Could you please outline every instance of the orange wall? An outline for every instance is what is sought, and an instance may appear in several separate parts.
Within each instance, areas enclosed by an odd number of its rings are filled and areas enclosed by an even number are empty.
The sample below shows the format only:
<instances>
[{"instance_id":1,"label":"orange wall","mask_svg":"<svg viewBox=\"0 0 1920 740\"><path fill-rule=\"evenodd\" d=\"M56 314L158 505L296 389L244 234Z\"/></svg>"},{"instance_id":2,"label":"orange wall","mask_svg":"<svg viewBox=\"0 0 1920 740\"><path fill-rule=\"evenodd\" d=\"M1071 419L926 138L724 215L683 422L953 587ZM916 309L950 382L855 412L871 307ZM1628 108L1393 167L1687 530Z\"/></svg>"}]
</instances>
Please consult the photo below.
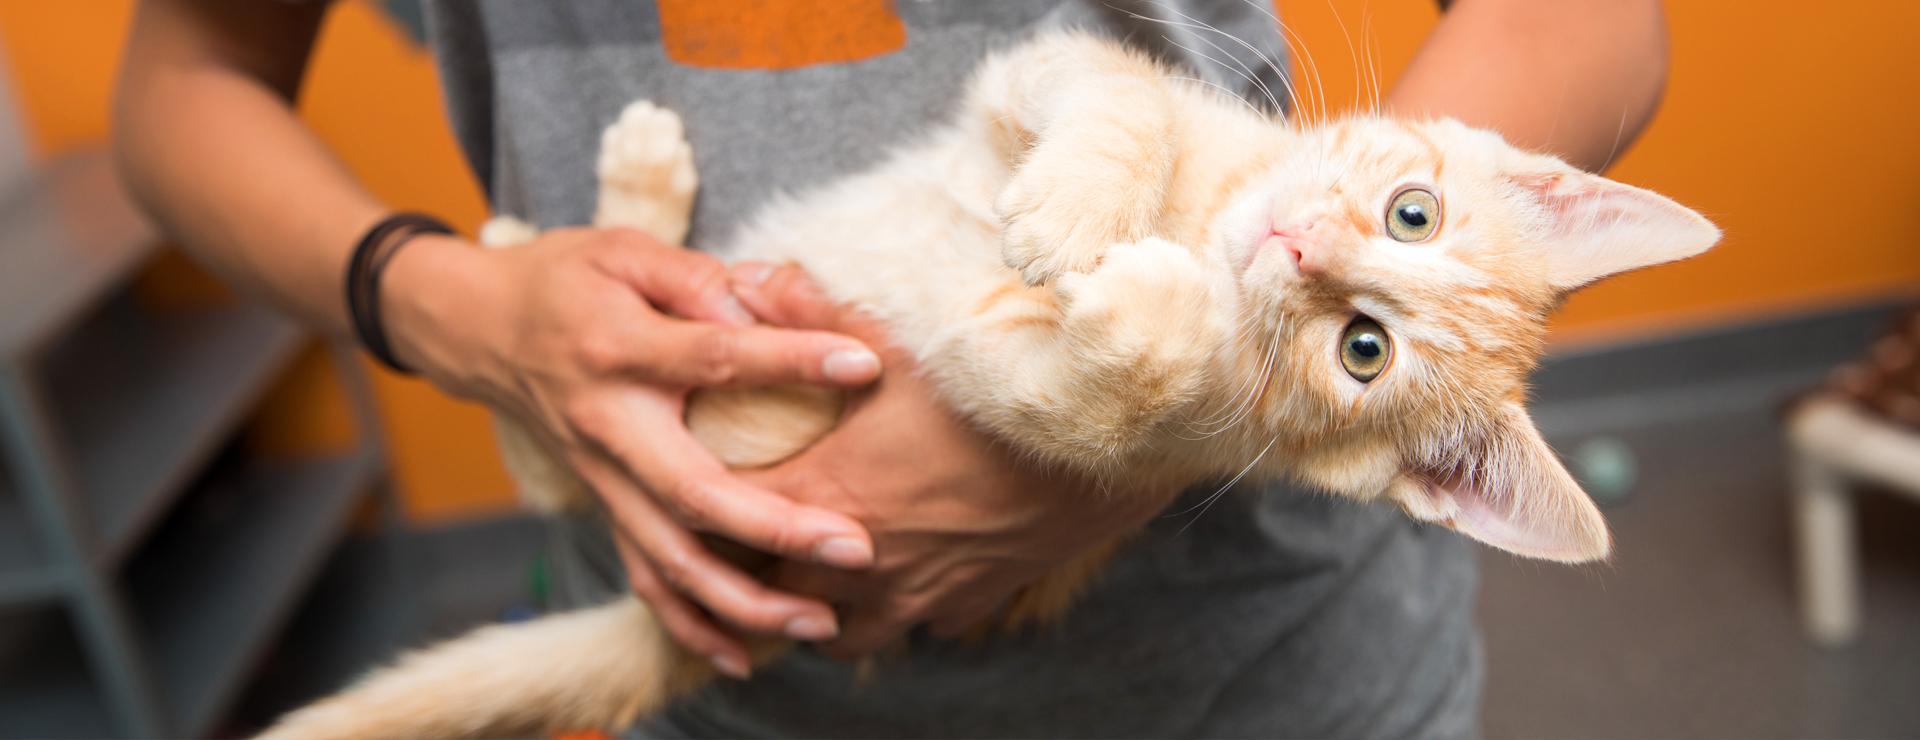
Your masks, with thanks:
<instances>
[{"instance_id":1,"label":"orange wall","mask_svg":"<svg viewBox=\"0 0 1920 740\"><path fill-rule=\"evenodd\" d=\"M1742 3L1669 2L1674 54L1666 105L1643 140L1619 161L1614 176L1668 193L1714 217L1728 232L1726 243L1705 258L1614 280L1575 297L1559 317L1560 337L1590 337L1644 331L1664 325L1721 320L1883 294L1920 284L1920 237L1908 224L1920 211L1920 104L1909 92L1917 80L1909 29L1920 26L1920 3L1898 0L1815 3L1754 0ZM360 1L332 14L301 109L308 119L375 191L397 205L440 213L463 227L478 224L485 208L444 124L430 61ZM90 0L74 3L0 0L0 36L37 149L47 154L102 141L112 72L129 13L128 0ZM497 510L512 500L479 409L445 399L425 385L379 373L376 383L401 489L416 517L436 519ZM1354 87L1353 62L1335 16L1362 42L1370 42L1387 79L1404 66L1437 16L1426 0L1279 0L1286 17L1317 56L1330 101L1349 101ZM269 412L266 437L298 442L337 436L342 421L329 375L316 363L294 373Z\"/></svg>"}]
</instances>

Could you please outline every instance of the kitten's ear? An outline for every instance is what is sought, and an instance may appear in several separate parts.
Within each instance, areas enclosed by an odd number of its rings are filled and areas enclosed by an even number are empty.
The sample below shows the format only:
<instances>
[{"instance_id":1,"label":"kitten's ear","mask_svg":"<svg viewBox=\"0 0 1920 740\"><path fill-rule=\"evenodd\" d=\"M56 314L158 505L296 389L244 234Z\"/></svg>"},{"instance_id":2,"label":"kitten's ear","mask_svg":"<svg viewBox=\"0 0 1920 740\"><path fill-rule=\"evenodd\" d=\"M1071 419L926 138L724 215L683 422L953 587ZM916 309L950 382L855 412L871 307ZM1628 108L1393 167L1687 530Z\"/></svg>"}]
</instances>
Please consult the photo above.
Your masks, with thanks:
<instances>
[{"instance_id":1,"label":"kitten's ear","mask_svg":"<svg viewBox=\"0 0 1920 740\"><path fill-rule=\"evenodd\" d=\"M1521 200L1537 215L1538 241L1545 246L1549 281L1557 290L1568 291L1609 275L1690 257L1703 252L1718 242L1722 232L1703 216L1659 194L1586 173L1547 157L1529 157L1525 166L1506 175Z\"/></svg>"},{"instance_id":2,"label":"kitten's ear","mask_svg":"<svg viewBox=\"0 0 1920 740\"><path fill-rule=\"evenodd\" d=\"M1528 557L1572 563L1604 559L1612 545L1604 518L1590 498L1581 490L1519 405L1508 405L1496 427L1472 453L1469 470L1444 472L1410 471L1395 478L1390 493L1408 513L1418 519L1445 523L1456 531L1494 547Z\"/></svg>"}]
</instances>

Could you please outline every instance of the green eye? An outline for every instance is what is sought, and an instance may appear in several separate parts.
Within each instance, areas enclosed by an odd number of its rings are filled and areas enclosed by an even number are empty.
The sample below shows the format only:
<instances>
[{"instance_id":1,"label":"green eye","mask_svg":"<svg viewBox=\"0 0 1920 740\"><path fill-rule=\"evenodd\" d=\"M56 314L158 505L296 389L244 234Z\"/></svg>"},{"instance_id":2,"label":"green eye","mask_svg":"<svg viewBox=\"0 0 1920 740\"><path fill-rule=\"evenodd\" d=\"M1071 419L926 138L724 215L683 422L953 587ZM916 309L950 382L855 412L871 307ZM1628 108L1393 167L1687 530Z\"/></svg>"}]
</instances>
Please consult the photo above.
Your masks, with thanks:
<instances>
[{"instance_id":1,"label":"green eye","mask_svg":"<svg viewBox=\"0 0 1920 740\"><path fill-rule=\"evenodd\" d=\"M1345 329L1340 340L1339 355L1342 366L1351 377L1363 383L1369 382L1381 374L1387 367L1392 355L1391 339L1380 325L1365 316L1358 316Z\"/></svg>"},{"instance_id":2,"label":"green eye","mask_svg":"<svg viewBox=\"0 0 1920 740\"><path fill-rule=\"evenodd\" d=\"M1386 221L1387 232L1396 240L1402 242L1417 242L1428 238L1436 231L1441 215L1439 201L1433 193L1424 189L1410 188L1401 191L1393 197L1389 205Z\"/></svg>"}]
</instances>

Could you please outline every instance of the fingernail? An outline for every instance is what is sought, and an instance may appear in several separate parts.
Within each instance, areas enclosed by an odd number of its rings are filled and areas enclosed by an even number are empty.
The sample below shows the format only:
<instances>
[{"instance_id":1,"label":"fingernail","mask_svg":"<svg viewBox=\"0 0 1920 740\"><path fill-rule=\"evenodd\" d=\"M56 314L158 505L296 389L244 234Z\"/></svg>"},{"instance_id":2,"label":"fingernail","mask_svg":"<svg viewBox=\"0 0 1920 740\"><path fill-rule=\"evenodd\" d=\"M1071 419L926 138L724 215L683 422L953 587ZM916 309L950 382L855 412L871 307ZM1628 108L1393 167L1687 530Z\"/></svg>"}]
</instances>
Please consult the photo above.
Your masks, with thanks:
<instances>
[{"instance_id":1,"label":"fingernail","mask_svg":"<svg viewBox=\"0 0 1920 740\"><path fill-rule=\"evenodd\" d=\"M735 283L751 287L758 286L764 283L774 270L772 264L753 262L745 262L734 266L731 271L731 275Z\"/></svg>"},{"instance_id":2,"label":"fingernail","mask_svg":"<svg viewBox=\"0 0 1920 740\"><path fill-rule=\"evenodd\" d=\"M816 549L816 557L822 563L839 568L868 568L873 562L873 554L871 548L859 539L848 537L833 537L820 544Z\"/></svg>"},{"instance_id":3,"label":"fingernail","mask_svg":"<svg viewBox=\"0 0 1920 740\"><path fill-rule=\"evenodd\" d=\"M802 615L789 620L784 627L785 634L791 639L803 641L819 641L832 639L838 635L837 626L832 619L810 615Z\"/></svg>"},{"instance_id":4,"label":"fingernail","mask_svg":"<svg viewBox=\"0 0 1920 740\"><path fill-rule=\"evenodd\" d=\"M757 322L756 317L741 303L734 296L728 295L722 300L721 309L727 319L741 325L750 326Z\"/></svg>"},{"instance_id":5,"label":"fingernail","mask_svg":"<svg viewBox=\"0 0 1920 740\"><path fill-rule=\"evenodd\" d=\"M750 677L750 670L746 663L734 655L716 655L711 658L711 662L715 669L724 675L740 680L744 680Z\"/></svg>"},{"instance_id":6,"label":"fingernail","mask_svg":"<svg viewBox=\"0 0 1920 740\"><path fill-rule=\"evenodd\" d=\"M822 371L826 377L836 382L851 383L865 382L872 379L879 373L880 365L879 358L870 351L846 349L833 351L824 359Z\"/></svg>"}]
</instances>

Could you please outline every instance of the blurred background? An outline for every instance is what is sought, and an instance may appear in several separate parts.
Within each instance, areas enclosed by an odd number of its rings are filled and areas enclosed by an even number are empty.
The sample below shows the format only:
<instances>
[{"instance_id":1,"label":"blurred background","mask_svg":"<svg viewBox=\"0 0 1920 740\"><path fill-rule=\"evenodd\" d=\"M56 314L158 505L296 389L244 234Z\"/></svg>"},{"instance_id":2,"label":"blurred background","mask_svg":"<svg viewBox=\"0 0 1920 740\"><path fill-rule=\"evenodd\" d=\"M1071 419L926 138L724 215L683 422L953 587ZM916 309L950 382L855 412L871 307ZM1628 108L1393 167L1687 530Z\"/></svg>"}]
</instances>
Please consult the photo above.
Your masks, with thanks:
<instances>
[{"instance_id":1,"label":"blurred background","mask_svg":"<svg viewBox=\"0 0 1920 740\"><path fill-rule=\"evenodd\" d=\"M107 137L110 90L133 3L0 1L0 360L0 425L0 736L203 735L241 732L292 702L334 686L395 645L539 609L544 577L538 529L519 514L482 410L319 343L268 312L239 302L176 254L130 209L97 156ZM1669 3L1673 63L1664 105L1651 127L1609 174L1692 205L1726 228L1726 242L1706 257L1613 280L1575 296L1556 318L1551 361L1538 377L1537 419L1599 499L1616 529L1618 557L1602 567L1567 569L1484 553L1482 621L1489 664L1484 730L1492 737L1920 736L1920 506L1894 474L1847 475L1845 460L1822 463L1840 492L1813 500L1793 479L1785 400L1863 356L1920 283L1920 132L1912 35L1920 5L1903 0L1841 2ZM300 101L303 115L375 193L397 206L438 214L470 233L487 209L445 123L434 70L406 5L347 0L331 13ZM1350 101L1356 84L1339 24L1364 35L1391 80L1438 17L1426 0L1279 0L1281 15L1318 56L1330 102ZM1894 456L1920 450L1911 429L1886 438ZM1810 633L1800 602L1817 590L1825 608Z\"/></svg>"}]
</instances>

